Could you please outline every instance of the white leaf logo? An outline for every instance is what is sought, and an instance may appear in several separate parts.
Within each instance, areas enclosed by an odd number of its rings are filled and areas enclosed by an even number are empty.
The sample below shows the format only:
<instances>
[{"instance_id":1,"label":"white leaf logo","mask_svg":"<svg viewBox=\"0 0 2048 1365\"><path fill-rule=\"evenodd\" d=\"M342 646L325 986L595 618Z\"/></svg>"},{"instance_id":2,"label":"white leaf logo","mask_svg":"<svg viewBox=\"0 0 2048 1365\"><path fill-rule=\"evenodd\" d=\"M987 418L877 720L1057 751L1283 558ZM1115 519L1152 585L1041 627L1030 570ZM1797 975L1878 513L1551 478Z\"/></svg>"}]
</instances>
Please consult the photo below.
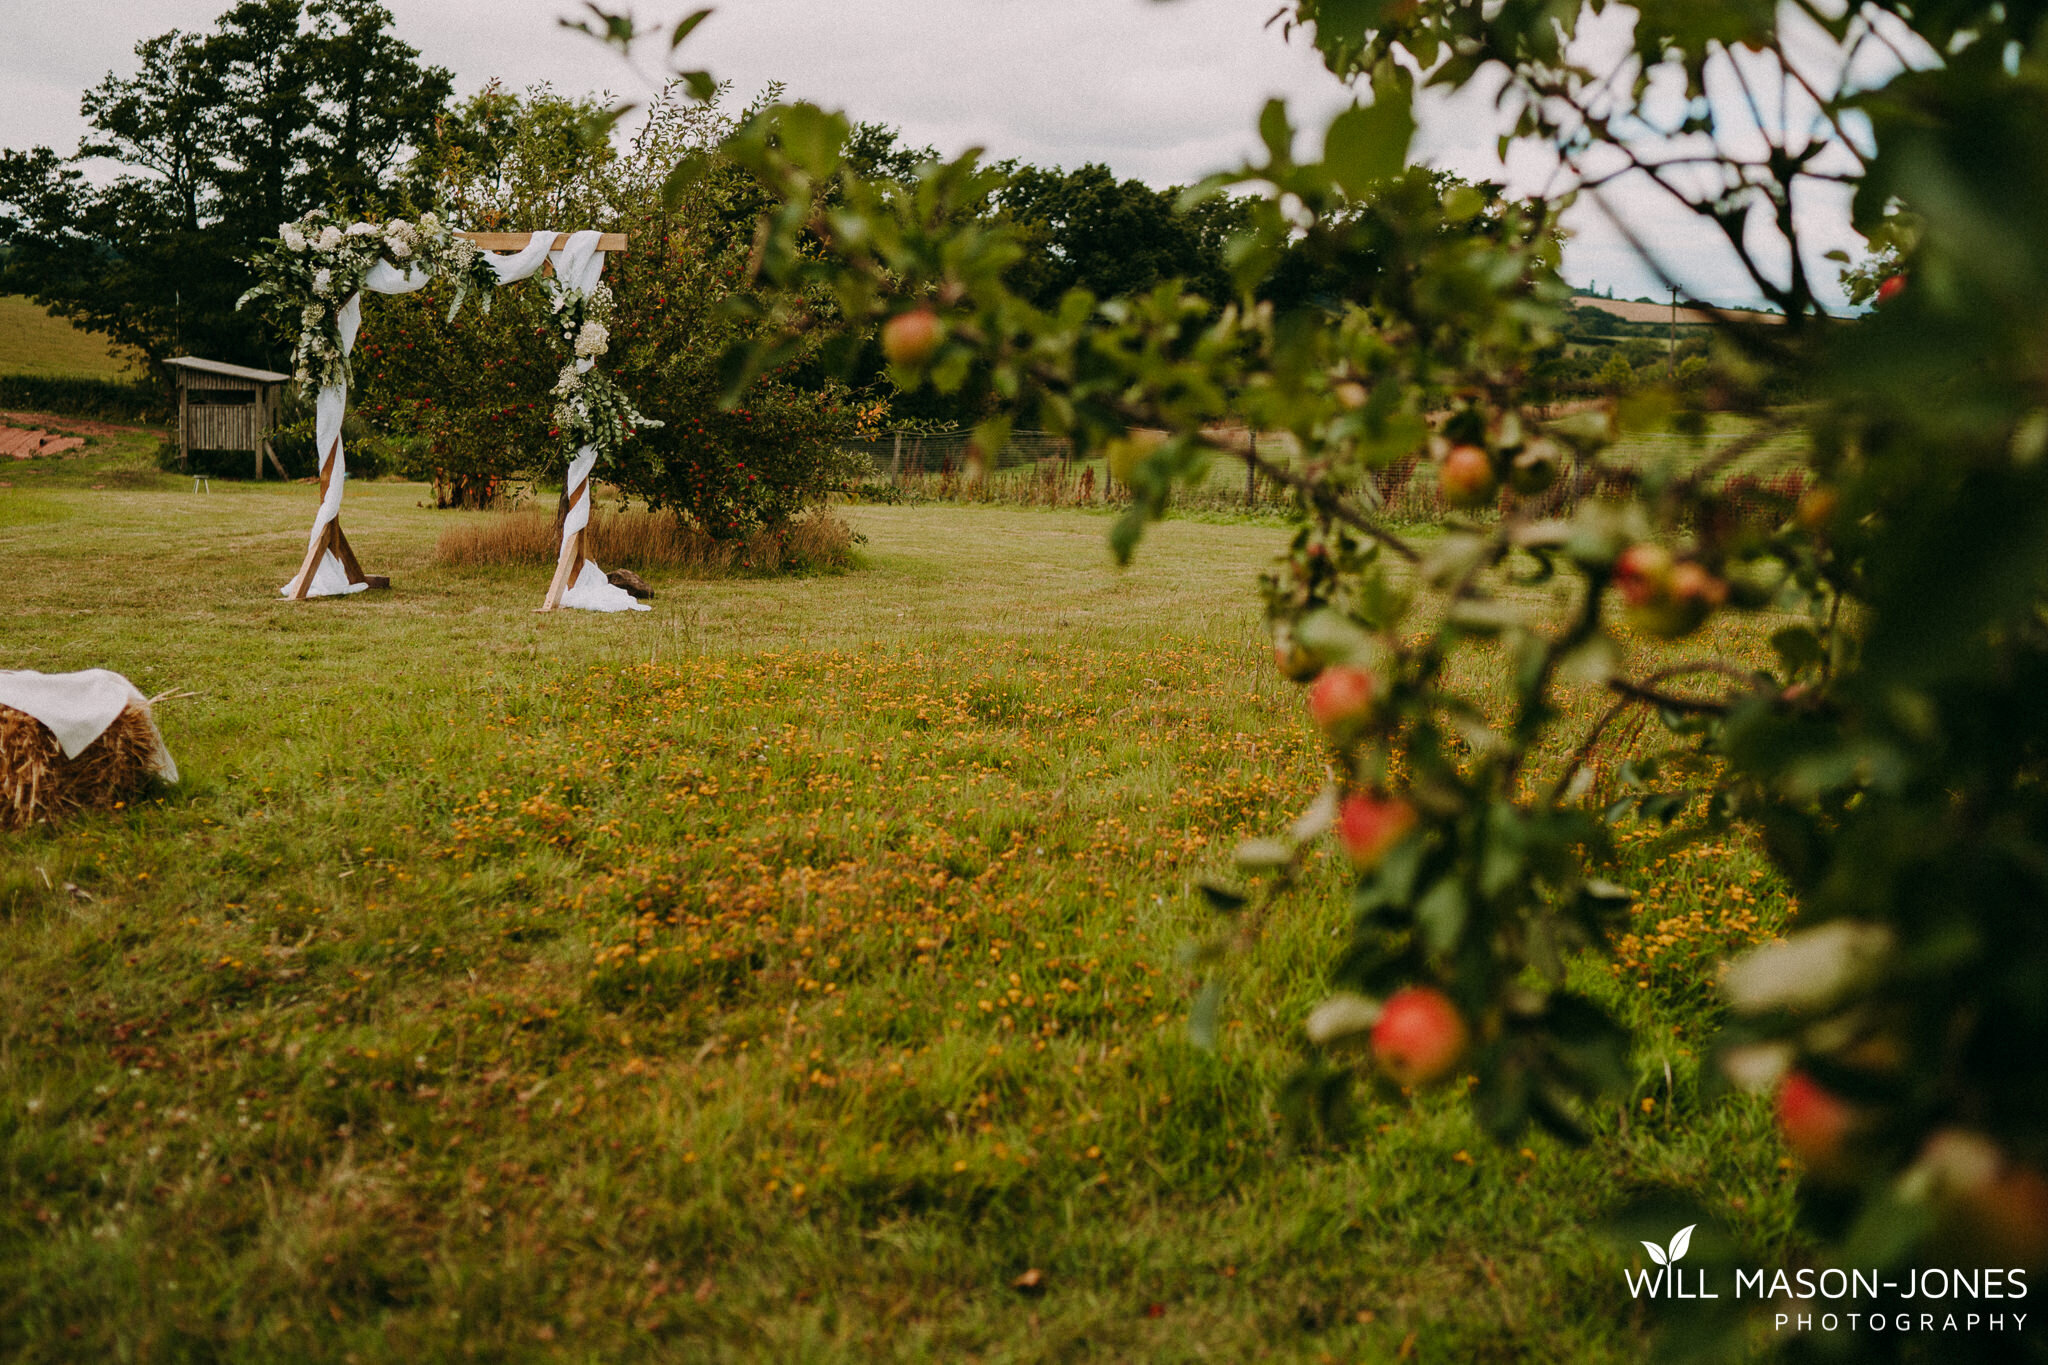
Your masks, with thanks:
<instances>
[{"instance_id":1,"label":"white leaf logo","mask_svg":"<svg viewBox=\"0 0 2048 1365\"><path fill-rule=\"evenodd\" d=\"M1645 1240L1642 1244L1651 1258L1657 1265L1663 1266L1667 1264L1667 1257L1662 1247L1655 1243Z\"/></svg>"},{"instance_id":2,"label":"white leaf logo","mask_svg":"<svg viewBox=\"0 0 2048 1365\"><path fill-rule=\"evenodd\" d=\"M1688 1250L1691 1238L1696 1225L1688 1225L1672 1238L1667 1252L1669 1262L1675 1263L1683 1258Z\"/></svg>"}]
</instances>

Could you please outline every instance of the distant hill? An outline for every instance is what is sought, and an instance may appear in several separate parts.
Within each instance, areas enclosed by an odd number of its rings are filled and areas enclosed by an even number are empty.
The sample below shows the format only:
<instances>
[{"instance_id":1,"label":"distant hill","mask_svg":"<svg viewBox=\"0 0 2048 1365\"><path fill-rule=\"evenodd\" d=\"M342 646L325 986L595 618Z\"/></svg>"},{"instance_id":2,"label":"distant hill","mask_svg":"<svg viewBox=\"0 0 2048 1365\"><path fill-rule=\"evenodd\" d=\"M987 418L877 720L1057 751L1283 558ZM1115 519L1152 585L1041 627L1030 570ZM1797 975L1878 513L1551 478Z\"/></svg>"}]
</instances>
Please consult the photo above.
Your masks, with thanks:
<instances>
[{"instance_id":1,"label":"distant hill","mask_svg":"<svg viewBox=\"0 0 2048 1365\"><path fill-rule=\"evenodd\" d=\"M25 297L0 295L0 375L22 375L42 377L86 377L119 380L142 378L145 370L138 356L131 352L119 357L110 354L104 338L79 330L63 319L55 318Z\"/></svg>"},{"instance_id":2,"label":"distant hill","mask_svg":"<svg viewBox=\"0 0 2048 1365\"><path fill-rule=\"evenodd\" d=\"M1616 300L1582 294L1572 297L1573 306L1597 309L1629 322L1644 323L1669 323L1672 319L1672 309L1669 303ZM1728 320L1761 325L1782 325L1785 319L1781 314L1744 309L1722 309L1719 316ZM1710 325L1716 321L1715 316L1697 308L1681 304L1677 311L1676 321L1680 325Z\"/></svg>"}]
</instances>

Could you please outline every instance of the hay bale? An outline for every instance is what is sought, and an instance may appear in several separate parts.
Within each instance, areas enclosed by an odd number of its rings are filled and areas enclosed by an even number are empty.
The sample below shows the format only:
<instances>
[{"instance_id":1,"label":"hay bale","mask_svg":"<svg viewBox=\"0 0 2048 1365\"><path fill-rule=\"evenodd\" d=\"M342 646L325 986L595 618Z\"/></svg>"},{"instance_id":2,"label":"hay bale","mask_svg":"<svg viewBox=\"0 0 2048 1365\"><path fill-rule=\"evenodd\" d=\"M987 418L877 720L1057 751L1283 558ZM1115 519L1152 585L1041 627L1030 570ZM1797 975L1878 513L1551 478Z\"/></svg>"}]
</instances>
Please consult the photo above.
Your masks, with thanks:
<instances>
[{"instance_id":1,"label":"hay bale","mask_svg":"<svg viewBox=\"0 0 2048 1365\"><path fill-rule=\"evenodd\" d=\"M98 738L72 758L66 758L55 734L32 716L0 704L0 829L19 829L40 821L54 821L80 809L109 809L140 794L158 774L160 740L147 711L131 703Z\"/></svg>"}]
</instances>

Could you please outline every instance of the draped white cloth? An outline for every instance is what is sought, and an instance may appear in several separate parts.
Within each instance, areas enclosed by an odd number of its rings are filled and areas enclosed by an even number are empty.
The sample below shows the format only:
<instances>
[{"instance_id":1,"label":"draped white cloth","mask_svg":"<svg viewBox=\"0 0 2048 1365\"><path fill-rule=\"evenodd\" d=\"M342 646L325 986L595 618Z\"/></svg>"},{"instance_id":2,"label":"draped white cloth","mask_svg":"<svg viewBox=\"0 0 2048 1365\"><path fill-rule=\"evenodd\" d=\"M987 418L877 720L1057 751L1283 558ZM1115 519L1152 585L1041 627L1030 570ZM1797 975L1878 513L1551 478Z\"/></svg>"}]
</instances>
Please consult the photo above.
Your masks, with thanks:
<instances>
[{"instance_id":1,"label":"draped white cloth","mask_svg":"<svg viewBox=\"0 0 2048 1365\"><path fill-rule=\"evenodd\" d=\"M348 397L345 383L323 385L316 398L316 450L320 452L324 493L309 537L308 554L327 528L339 515L347 474L341 432ZM363 287L376 293L395 294L414 292L430 282L430 273L415 266L402 271L381 260L366 275ZM339 559L329 550L316 563L307 597L341 595L366 590L367 583L351 583ZM351 295L337 315L342 354L350 355L361 324L361 292ZM282 596L294 597L300 581L296 574L280 591Z\"/></svg>"},{"instance_id":2,"label":"draped white cloth","mask_svg":"<svg viewBox=\"0 0 2048 1365\"><path fill-rule=\"evenodd\" d=\"M156 742L155 769L171 783L179 780L177 768L155 727L149 701L126 677L108 670L96 669L54 675L28 670L0 671L0 704L32 716L52 732L66 758L75 758L96 740L132 704L149 722Z\"/></svg>"},{"instance_id":3,"label":"draped white cloth","mask_svg":"<svg viewBox=\"0 0 2048 1365\"><path fill-rule=\"evenodd\" d=\"M606 580L605 574L595 562L586 558L572 570L574 576L558 602L563 607L604 612L647 611L652 608ZM563 248L550 254L557 279L569 289L586 296L597 288L605 263L605 253L596 249L602 234L595 231L581 231L570 234ZM566 555L576 534L588 527L591 511L589 482L598 454L592 445L580 447L567 473L564 486L573 498L564 518L561 553ZM581 357L575 360L576 373L587 373L595 363L593 358Z\"/></svg>"}]
</instances>

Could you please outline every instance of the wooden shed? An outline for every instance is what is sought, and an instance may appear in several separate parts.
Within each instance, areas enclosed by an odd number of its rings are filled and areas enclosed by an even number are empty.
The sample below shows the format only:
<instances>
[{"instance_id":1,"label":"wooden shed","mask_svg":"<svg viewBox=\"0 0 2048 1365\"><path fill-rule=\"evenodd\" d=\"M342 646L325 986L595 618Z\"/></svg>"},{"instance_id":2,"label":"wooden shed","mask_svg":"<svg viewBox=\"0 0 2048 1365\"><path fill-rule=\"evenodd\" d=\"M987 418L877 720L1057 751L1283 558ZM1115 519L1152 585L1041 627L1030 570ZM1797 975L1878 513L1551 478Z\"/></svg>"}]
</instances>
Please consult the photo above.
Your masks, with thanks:
<instances>
[{"instance_id":1,"label":"wooden shed","mask_svg":"<svg viewBox=\"0 0 2048 1365\"><path fill-rule=\"evenodd\" d=\"M179 394L178 431L181 464L188 467L192 450L248 451L252 456L254 477L261 479L266 456L281 477L288 477L269 440L278 420L283 385L291 381L291 375L186 356L164 362L174 371Z\"/></svg>"}]
</instances>

